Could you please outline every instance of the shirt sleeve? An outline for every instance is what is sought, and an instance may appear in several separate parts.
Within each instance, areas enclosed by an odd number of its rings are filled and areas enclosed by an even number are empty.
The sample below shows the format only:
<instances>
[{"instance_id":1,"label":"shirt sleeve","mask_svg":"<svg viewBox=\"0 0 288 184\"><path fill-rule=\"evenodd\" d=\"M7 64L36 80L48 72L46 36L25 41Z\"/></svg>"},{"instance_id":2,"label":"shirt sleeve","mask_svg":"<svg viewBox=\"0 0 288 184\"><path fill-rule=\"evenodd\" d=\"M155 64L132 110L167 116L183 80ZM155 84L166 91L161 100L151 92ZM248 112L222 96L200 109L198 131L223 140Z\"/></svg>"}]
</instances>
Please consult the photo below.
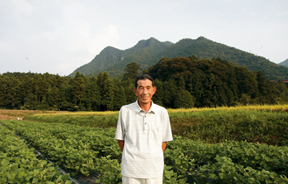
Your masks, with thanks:
<instances>
[{"instance_id":1,"label":"shirt sleeve","mask_svg":"<svg viewBox=\"0 0 288 184\"><path fill-rule=\"evenodd\" d=\"M166 142L171 141L173 140L171 128L170 122L169 115L166 109L162 112L163 127L162 138L162 142Z\"/></svg>"},{"instance_id":2,"label":"shirt sleeve","mask_svg":"<svg viewBox=\"0 0 288 184\"><path fill-rule=\"evenodd\" d=\"M117 126L116 132L115 139L120 140L124 140L125 137L124 134L125 136L124 131L123 117L122 113L123 115L123 107L122 107L119 112Z\"/></svg>"}]
</instances>

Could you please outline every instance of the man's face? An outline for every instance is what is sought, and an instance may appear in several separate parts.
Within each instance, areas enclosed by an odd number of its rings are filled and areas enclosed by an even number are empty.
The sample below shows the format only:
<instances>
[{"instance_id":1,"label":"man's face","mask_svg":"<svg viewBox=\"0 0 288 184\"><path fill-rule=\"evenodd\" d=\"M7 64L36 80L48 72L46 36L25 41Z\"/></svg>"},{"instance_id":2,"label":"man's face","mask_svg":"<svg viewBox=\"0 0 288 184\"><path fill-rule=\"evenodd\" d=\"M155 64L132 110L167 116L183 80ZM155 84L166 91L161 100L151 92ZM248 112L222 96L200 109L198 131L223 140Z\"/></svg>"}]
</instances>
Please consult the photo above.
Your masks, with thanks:
<instances>
[{"instance_id":1,"label":"man's face","mask_svg":"<svg viewBox=\"0 0 288 184\"><path fill-rule=\"evenodd\" d=\"M138 80L137 83L137 88L138 89L134 88L134 92L136 96L137 96L139 100L139 104L146 104L151 102L152 97L156 91L156 87L153 87L152 85L152 81L148 80L150 79L145 79L143 80Z\"/></svg>"}]
</instances>

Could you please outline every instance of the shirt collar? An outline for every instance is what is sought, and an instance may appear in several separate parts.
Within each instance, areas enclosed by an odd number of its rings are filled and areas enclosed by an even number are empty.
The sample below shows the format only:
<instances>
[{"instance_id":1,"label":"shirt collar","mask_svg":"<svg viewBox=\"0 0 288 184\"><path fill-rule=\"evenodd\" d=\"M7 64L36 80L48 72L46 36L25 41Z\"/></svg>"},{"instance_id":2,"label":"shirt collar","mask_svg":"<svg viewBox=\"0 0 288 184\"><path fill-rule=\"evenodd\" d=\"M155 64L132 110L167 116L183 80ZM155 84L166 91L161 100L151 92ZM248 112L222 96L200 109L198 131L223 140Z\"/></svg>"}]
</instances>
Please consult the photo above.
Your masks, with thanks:
<instances>
[{"instance_id":1,"label":"shirt collar","mask_svg":"<svg viewBox=\"0 0 288 184\"><path fill-rule=\"evenodd\" d=\"M138 98L135 103L136 103L136 107L137 107L135 111L136 111L137 114L141 112L145 112L146 111L142 110L138 103ZM153 113L154 115L156 111L155 110L155 106L152 100L151 101L152 103L150 108L148 112L149 113Z\"/></svg>"}]
</instances>

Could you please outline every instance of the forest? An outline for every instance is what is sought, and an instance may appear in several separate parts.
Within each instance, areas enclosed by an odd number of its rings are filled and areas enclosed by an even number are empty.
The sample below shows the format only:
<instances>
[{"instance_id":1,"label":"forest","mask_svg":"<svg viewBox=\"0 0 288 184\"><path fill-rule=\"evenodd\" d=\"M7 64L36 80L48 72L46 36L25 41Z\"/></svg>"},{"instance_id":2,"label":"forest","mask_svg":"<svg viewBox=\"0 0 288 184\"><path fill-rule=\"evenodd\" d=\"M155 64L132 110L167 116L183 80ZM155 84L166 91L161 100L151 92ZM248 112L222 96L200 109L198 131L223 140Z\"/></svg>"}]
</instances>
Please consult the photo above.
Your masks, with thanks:
<instances>
[{"instance_id":1,"label":"forest","mask_svg":"<svg viewBox=\"0 0 288 184\"><path fill-rule=\"evenodd\" d=\"M288 89L286 84L281 81L275 82L268 80L262 71L257 71L251 72L247 68L235 65L219 58L214 58L210 60L204 59L199 59L194 55L187 57L165 58L161 59L158 63L141 72L150 74L155 80L156 92L152 99L154 103L158 104L167 108L215 107L224 106L232 106L254 104L284 104L288 102ZM121 106L136 101L137 98L133 92L135 76L140 75L140 65L134 62L127 64L122 78L110 78L108 72L100 73L96 76L87 77L77 72L75 77L60 76L47 73L43 74L31 73L5 73L0 76L0 108L5 109L53 110L80 111L112 111L119 110Z\"/></svg>"}]
</instances>

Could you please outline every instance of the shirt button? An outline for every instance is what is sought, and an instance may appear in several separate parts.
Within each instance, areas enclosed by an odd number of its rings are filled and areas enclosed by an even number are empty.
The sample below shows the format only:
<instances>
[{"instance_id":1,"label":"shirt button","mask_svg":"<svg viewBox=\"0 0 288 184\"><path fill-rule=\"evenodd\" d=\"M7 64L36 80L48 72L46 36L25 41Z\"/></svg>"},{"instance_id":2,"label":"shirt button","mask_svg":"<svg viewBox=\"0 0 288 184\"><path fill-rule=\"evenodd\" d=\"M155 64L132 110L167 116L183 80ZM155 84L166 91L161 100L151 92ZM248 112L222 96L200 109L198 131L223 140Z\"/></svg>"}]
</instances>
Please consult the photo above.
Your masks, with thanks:
<instances>
[{"instance_id":1,"label":"shirt button","mask_svg":"<svg viewBox=\"0 0 288 184\"><path fill-rule=\"evenodd\" d=\"M145 124L147 124L146 122Z\"/></svg>"}]
</instances>

